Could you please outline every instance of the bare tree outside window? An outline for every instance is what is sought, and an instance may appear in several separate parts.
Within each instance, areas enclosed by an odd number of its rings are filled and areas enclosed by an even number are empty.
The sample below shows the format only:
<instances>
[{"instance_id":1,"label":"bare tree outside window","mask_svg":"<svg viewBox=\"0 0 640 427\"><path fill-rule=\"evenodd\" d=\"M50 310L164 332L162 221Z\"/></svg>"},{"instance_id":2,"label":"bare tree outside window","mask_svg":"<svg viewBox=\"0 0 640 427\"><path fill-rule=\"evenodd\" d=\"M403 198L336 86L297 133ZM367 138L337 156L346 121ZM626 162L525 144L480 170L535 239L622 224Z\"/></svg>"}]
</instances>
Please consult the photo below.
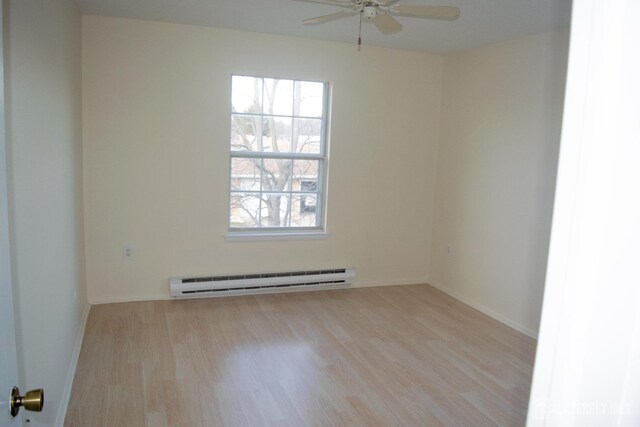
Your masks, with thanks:
<instances>
[{"instance_id":1,"label":"bare tree outside window","mask_svg":"<svg viewBox=\"0 0 640 427\"><path fill-rule=\"evenodd\" d=\"M319 228L321 224L321 209L312 209L307 206L318 206L322 200L322 177L325 169L326 83L238 76L232 77L231 156L230 203L230 229L279 228Z\"/></svg>"}]
</instances>

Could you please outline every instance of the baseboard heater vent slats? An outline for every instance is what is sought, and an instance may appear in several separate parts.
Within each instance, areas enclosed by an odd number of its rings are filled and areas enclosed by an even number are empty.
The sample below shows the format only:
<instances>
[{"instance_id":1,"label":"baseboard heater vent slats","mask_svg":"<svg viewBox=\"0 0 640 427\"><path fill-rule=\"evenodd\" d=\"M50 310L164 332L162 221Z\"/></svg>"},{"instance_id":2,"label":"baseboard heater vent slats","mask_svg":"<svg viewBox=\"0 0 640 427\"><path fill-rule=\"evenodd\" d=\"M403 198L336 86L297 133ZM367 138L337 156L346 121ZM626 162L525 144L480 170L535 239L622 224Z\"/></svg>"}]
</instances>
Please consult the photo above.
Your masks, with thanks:
<instances>
[{"instance_id":1,"label":"baseboard heater vent slats","mask_svg":"<svg viewBox=\"0 0 640 427\"><path fill-rule=\"evenodd\" d=\"M272 273L258 273L193 277L171 277L170 282L170 289L172 297L192 298L196 297L241 295L298 291L335 289L348 287L352 284L355 277L355 268L340 268L332 269Z\"/></svg>"}]
</instances>

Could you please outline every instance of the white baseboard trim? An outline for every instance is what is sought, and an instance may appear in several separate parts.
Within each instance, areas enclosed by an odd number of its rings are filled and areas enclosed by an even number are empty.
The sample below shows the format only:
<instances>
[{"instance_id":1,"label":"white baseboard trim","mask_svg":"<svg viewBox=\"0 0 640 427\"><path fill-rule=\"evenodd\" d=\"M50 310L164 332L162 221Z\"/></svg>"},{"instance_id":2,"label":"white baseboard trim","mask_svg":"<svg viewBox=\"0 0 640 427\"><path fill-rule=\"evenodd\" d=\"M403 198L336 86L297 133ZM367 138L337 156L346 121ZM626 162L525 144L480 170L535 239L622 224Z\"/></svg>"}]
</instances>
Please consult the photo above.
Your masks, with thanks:
<instances>
[{"instance_id":1,"label":"white baseboard trim","mask_svg":"<svg viewBox=\"0 0 640 427\"><path fill-rule=\"evenodd\" d=\"M104 298L89 299L89 303L92 305L97 305L117 303L141 302L170 300L181 300L184 298L175 298L168 294L164 295L148 296L126 297ZM408 280L376 281L368 282L356 282L350 287L341 289L389 286L403 285L422 284L426 283L424 280L410 279Z\"/></svg>"},{"instance_id":2,"label":"white baseboard trim","mask_svg":"<svg viewBox=\"0 0 640 427\"><path fill-rule=\"evenodd\" d=\"M64 387L60 401L57 415L55 423L55 427L63 427L69 402L77 365L81 350L87 321L91 306L90 304L87 304L83 313L75 344L73 350L66 378Z\"/></svg>"},{"instance_id":3,"label":"white baseboard trim","mask_svg":"<svg viewBox=\"0 0 640 427\"><path fill-rule=\"evenodd\" d=\"M361 282L357 282L351 287L354 288L381 287L386 286L394 286L409 285L424 284L428 282L418 279L405 279L403 280L395 280L379 281Z\"/></svg>"},{"instance_id":4,"label":"white baseboard trim","mask_svg":"<svg viewBox=\"0 0 640 427\"><path fill-rule=\"evenodd\" d=\"M539 334L537 332L514 321L505 317L502 315L458 293L443 285L430 280L428 284L465 304L510 327L532 338L537 339Z\"/></svg>"},{"instance_id":5,"label":"white baseboard trim","mask_svg":"<svg viewBox=\"0 0 640 427\"><path fill-rule=\"evenodd\" d=\"M90 299L90 305L99 305L117 303L142 302L156 301L169 300L175 299L167 293L166 295L148 296L125 297L105 298Z\"/></svg>"}]
</instances>

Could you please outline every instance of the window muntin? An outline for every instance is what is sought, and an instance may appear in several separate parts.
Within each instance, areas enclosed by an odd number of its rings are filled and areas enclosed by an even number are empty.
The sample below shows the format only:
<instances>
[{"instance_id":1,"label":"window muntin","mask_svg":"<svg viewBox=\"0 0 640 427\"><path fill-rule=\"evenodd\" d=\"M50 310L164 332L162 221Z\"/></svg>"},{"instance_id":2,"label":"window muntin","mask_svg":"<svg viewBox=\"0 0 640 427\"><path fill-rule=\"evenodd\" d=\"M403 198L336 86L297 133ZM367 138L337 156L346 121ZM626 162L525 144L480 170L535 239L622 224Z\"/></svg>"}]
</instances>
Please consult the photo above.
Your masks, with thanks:
<instances>
[{"instance_id":1,"label":"window muntin","mask_svg":"<svg viewBox=\"0 0 640 427\"><path fill-rule=\"evenodd\" d=\"M326 137L327 83L318 82L241 76L233 75L232 80L232 111L231 115L229 225L230 231L255 230L299 230L321 229L323 224L324 176L326 169Z\"/></svg>"}]
</instances>

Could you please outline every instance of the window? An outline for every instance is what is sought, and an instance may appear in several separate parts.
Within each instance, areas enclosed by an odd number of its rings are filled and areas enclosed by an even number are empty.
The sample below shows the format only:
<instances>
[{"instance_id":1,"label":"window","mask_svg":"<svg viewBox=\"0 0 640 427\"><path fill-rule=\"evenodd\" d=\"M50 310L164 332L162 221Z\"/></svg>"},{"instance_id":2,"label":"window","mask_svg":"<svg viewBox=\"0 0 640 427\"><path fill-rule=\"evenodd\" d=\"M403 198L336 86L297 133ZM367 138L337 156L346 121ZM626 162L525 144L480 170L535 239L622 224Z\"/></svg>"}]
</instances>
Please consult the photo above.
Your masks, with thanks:
<instances>
[{"instance_id":1,"label":"window","mask_svg":"<svg viewBox=\"0 0 640 427\"><path fill-rule=\"evenodd\" d=\"M241 76L233 75L232 80L232 100L230 154L230 206L229 227L231 231L258 230L272 231L321 229L323 222L322 211L324 175L326 168L326 139L327 83L317 82Z\"/></svg>"}]
</instances>

